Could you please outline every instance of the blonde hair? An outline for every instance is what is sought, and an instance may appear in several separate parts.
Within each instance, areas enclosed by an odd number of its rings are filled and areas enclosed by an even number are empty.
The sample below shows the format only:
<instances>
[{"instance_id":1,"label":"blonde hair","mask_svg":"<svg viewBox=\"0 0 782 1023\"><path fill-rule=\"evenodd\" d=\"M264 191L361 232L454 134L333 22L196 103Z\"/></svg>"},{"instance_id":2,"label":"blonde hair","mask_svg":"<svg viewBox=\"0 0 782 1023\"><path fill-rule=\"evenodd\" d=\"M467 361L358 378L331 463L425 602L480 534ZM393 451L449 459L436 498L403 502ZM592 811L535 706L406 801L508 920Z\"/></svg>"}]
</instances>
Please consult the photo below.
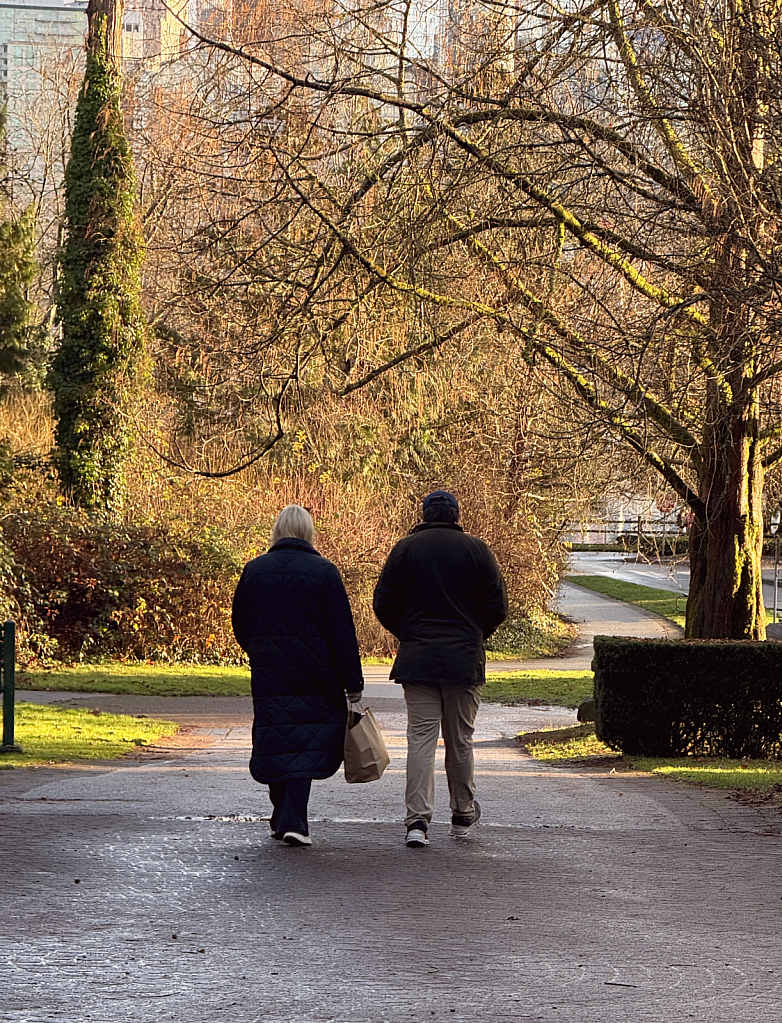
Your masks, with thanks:
<instances>
[{"instance_id":1,"label":"blonde hair","mask_svg":"<svg viewBox=\"0 0 782 1023\"><path fill-rule=\"evenodd\" d=\"M315 532L313 520L309 512L299 505L292 504L283 508L277 517L273 525L271 537L272 545L284 537L293 537L301 539L313 544L315 539Z\"/></svg>"}]
</instances>

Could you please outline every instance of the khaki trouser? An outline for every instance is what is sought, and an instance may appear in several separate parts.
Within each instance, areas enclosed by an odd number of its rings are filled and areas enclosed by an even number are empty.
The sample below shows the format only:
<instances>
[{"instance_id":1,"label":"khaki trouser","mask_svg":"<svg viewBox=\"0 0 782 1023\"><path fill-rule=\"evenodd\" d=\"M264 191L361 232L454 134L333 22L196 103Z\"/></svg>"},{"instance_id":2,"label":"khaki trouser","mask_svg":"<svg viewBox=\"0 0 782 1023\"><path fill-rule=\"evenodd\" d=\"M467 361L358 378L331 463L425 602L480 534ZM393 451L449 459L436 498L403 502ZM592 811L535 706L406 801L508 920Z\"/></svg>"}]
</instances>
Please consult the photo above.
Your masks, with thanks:
<instances>
[{"instance_id":1,"label":"khaki trouser","mask_svg":"<svg viewBox=\"0 0 782 1023\"><path fill-rule=\"evenodd\" d=\"M431 821L434 809L434 769L436 748L441 726L445 749L445 767L450 796L451 813L471 815L474 810L475 788L473 742L474 722L480 702L480 686L470 687L419 684L404 682L403 687L408 713L406 791L406 826L418 820Z\"/></svg>"}]
</instances>

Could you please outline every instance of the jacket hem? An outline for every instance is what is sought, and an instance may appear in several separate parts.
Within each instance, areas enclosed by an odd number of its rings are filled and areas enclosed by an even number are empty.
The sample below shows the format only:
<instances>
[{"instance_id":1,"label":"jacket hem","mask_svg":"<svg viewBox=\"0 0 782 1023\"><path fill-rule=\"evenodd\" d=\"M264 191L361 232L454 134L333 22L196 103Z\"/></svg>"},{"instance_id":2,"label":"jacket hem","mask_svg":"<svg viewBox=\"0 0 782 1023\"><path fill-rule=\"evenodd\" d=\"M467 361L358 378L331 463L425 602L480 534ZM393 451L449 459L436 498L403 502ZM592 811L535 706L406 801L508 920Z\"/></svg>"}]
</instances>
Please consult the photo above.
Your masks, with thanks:
<instances>
[{"instance_id":1,"label":"jacket hem","mask_svg":"<svg viewBox=\"0 0 782 1023\"><path fill-rule=\"evenodd\" d=\"M302 779L323 780L334 776L339 770L342 765L342 761L333 770L323 771L302 771L268 775L254 772L250 765L250 773L254 781L258 783L267 785L288 780Z\"/></svg>"}]
</instances>

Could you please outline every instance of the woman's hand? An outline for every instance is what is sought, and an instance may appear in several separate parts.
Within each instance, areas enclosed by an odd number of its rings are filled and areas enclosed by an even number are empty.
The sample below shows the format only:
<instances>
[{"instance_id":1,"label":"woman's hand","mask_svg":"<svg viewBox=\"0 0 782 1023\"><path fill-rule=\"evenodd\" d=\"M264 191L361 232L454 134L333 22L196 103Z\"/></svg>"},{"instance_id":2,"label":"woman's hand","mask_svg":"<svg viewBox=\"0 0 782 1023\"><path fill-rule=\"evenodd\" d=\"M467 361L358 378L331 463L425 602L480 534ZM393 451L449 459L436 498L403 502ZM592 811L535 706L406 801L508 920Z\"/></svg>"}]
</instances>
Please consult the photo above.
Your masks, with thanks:
<instances>
[{"instance_id":1,"label":"woman's hand","mask_svg":"<svg viewBox=\"0 0 782 1023\"><path fill-rule=\"evenodd\" d=\"M355 703L360 702L363 696L363 691L359 691L357 692L347 693L347 698L351 704Z\"/></svg>"}]
</instances>

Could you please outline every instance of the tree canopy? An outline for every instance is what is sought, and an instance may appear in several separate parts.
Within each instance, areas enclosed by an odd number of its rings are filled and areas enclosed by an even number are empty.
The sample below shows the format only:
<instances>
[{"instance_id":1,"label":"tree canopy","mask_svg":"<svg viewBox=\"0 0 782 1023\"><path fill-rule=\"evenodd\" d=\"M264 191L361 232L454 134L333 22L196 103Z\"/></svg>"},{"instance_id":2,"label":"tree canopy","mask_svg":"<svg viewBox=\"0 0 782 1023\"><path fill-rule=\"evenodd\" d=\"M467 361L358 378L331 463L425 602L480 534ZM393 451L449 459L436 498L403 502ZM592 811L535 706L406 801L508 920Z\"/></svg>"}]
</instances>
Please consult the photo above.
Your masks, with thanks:
<instances>
[{"instance_id":1,"label":"tree canopy","mask_svg":"<svg viewBox=\"0 0 782 1023\"><path fill-rule=\"evenodd\" d=\"M207 139L188 170L212 191L209 219L193 217L186 238L191 279L229 318L231 341L216 357L240 407L267 406L277 415L295 390L320 387L345 397L412 359L423 360L467 334L501 340L574 415L636 454L693 513L688 634L754 639L764 635L760 566L764 475L782 458L781 348L778 329L782 222L779 4L707 3L696 0L600 0L559 6L484 0L431 8L396 0L372 5L296 2L271 16L263 4L248 22L241 46L199 36L223 61L212 64L211 92L190 99L177 124ZM397 324L380 338L365 325L383 315ZM279 424L257 448L263 451L280 436Z\"/></svg>"}]
</instances>

